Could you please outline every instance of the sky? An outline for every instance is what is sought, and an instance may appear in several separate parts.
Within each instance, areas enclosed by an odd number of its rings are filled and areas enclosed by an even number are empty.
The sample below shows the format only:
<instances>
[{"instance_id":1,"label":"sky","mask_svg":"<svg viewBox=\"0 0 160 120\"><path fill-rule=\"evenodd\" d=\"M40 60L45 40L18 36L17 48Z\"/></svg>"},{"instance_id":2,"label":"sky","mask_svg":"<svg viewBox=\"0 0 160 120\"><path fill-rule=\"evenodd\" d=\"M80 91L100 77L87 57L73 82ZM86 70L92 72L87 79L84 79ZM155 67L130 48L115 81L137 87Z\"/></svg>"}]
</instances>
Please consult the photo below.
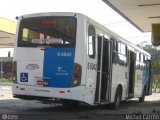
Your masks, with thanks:
<instances>
[{"instance_id":1,"label":"sky","mask_svg":"<svg viewBox=\"0 0 160 120\"><path fill-rule=\"evenodd\" d=\"M16 21L16 16L20 16L21 15L34 13L49 12L75 12L82 13L90 17L114 32L131 42L135 45L144 41L148 41L149 44L151 44L151 33L143 33L141 32L123 18L117 13L108 6L101 0L3 0L1 1L0 12L0 17L6 18L11 20ZM1 53L1 48L0 51Z\"/></svg>"}]
</instances>

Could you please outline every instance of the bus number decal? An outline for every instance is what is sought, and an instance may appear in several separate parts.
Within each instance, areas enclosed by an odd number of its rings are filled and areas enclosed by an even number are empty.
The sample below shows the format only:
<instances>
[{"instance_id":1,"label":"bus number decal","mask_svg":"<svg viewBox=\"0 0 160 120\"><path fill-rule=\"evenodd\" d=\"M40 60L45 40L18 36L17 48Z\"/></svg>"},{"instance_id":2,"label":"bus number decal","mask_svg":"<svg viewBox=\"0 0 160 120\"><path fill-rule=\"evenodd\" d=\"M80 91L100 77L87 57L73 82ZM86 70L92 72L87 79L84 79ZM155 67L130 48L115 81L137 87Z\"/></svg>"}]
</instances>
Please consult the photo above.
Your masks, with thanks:
<instances>
[{"instance_id":1,"label":"bus number decal","mask_svg":"<svg viewBox=\"0 0 160 120\"><path fill-rule=\"evenodd\" d=\"M71 52L59 52L58 51L57 56L61 56L65 57L65 56L69 57L73 55L72 54Z\"/></svg>"},{"instance_id":2,"label":"bus number decal","mask_svg":"<svg viewBox=\"0 0 160 120\"><path fill-rule=\"evenodd\" d=\"M95 70L96 72L97 68L97 64L92 63L88 63L88 70Z\"/></svg>"}]
</instances>

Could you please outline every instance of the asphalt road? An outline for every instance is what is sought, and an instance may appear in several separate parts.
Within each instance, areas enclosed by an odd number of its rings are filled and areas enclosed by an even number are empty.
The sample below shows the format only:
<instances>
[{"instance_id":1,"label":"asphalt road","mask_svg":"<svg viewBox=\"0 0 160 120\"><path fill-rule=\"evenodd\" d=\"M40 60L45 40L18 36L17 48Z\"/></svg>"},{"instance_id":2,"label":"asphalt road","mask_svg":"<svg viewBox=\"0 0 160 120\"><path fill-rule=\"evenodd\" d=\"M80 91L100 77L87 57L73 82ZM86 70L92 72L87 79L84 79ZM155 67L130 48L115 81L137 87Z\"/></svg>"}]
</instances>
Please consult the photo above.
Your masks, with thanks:
<instances>
[{"instance_id":1,"label":"asphalt road","mask_svg":"<svg viewBox=\"0 0 160 120\"><path fill-rule=\"evenodd\" d=\"M95 106L97 107L85 106L83 105L77 108L72 109L63 107L61 104L47 104L37 101L31 101L16 99L11 97L12 90L11 92L11 86L6 85L5 87L1 85L0 88L0 120L52 120L137 120L141 119L146 120L160 120L160 95L159 93L155 93L151 96L146 97L146 99L144 103L139 103L137 99L132 100L121 104L121 105L118 109L114 110L109 109L108 106ZM5 96L5 94L6 94L10 95L10 96Z\"/></svg>"}]
</instances>

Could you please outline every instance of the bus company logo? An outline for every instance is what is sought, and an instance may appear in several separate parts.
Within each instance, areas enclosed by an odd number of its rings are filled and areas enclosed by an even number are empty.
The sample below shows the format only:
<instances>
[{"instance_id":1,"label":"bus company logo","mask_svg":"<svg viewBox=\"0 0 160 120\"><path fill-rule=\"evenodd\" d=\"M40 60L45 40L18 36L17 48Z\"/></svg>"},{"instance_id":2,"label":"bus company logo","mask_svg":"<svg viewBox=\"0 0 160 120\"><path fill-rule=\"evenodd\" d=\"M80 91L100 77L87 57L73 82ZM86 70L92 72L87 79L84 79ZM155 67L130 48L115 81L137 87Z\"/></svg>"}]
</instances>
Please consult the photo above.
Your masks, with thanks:
<instances>
[{"instance_id":1,"label":"bus company logo","mask_svg":"<svg viewBox=\"0 0 160 120\"><path fill-rule=\"evenodd\" d=\"M39 69L39 65L37 64L28 64L26 67L26 69L30 70L34 70Z\"/></svg>"},{"instance_id":2,"label":"bus company logo","mask_svg":"<svg viewBox=\"0 0 160 120\"><path fill-rule=\"evenodd\" d=\"M65 70L64 69L64 68L60 66L57 67L57 72L54 74L59 75L64 75L68 76L70 74Z\"/></svg>"}]
</instances>

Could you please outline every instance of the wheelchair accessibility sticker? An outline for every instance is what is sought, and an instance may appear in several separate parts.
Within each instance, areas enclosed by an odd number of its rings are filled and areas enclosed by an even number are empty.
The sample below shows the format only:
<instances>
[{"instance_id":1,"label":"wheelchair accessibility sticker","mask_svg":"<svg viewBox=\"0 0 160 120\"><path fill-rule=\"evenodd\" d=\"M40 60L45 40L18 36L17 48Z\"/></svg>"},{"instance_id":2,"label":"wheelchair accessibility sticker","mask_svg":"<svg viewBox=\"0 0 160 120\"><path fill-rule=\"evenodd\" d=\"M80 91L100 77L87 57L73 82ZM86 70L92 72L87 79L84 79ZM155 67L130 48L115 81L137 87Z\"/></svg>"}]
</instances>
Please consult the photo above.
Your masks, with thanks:
<instances>
[{"instance_id":1,"label":"wheelchair accessibility sticker","mask_svg":"<svg viewBox=\"0 0 160 120\"><path fill-rule=\"evenodd\" d=\"M28 82L28 73L20 73L20 82Z\"/></svg>"}]
</instances>

